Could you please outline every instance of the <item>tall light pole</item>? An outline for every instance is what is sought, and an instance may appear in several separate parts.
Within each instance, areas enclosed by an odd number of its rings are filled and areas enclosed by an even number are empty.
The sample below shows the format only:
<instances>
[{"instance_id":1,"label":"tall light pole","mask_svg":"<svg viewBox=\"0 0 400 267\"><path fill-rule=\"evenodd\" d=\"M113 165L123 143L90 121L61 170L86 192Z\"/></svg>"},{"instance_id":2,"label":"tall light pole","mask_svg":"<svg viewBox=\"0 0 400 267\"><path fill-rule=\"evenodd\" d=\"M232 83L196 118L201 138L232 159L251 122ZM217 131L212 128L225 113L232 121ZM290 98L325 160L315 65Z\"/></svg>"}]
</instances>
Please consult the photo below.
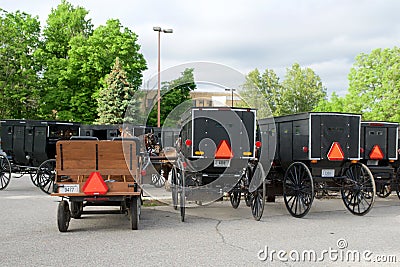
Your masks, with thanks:
<instances>
[{"instance_id":1,"label":"tall light pole","mask_svg":"<svg viewBox=\"0 0 400 267\"><path fill-rule=\"evenodd\" d=\"M161 32L166 33L173 33L173 30L171 29L163 29L160 27L153 27L153 30L157 32L158 32L158 81L157 100L158 109L157 116L157 127L160 127L160 103L161 97L160 92L161 88L160 69L160 40Z\"/></svg>"},{"instance_id":2,"label":"tall light pole","mask_svg":"<svg viewBox=\"0 0 400 267\"><path fill-rule=\"evenodd\" d=\"M236 91L236 89L230 88L232 89L229 88L224 90L227 91L231 91L232 95L231 93L231 107L234 107L234 91Z\"/></svg>"}]
</instances>

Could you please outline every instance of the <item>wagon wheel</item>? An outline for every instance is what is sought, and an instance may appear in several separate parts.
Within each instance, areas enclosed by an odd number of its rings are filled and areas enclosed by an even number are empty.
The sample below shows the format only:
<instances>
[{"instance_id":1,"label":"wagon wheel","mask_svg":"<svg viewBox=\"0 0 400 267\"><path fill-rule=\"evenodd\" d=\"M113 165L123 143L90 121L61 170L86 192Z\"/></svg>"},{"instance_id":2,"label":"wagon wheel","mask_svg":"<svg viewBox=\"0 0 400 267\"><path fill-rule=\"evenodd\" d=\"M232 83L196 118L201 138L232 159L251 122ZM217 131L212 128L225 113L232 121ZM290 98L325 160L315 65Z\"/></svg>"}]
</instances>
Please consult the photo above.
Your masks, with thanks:
<instances>
[{"instance_id":1,"label":"wagon wheel","mask_svg":"<svg viewBox=\"0 0 400 267\"><path fill-rule=\"evenodd\" d=\"M155 186L156 188L160 188L164 186L165 184L165 179L163 175L158 173L156 173L151 175L151 184Z\"/></svg>"},{"instance_id":2,"label":"wagon wheel","mask_svg":"<svg viewBox=\"0 0 400 267\"><path fill-rule=\"evenodd\" d=\"M264 180L259 188L253 192L248 194L252 195L251 200L251 208L252 214L255 220L259 221L262 217L265 205L266 191L266 184L265 180Z\"/></svg>"},{"instance_id":3,"label":"wagon wheel","mask_svg":"<svg viewBox=\"0 0 400 267\"><path fill-rule=\"evenodd\" d=\"M55 174L56 160L54 159L50 159L45 161L40 165L38 169L37 176L38 185L41 190L47 194L50 194L53 190L54 185L55 181Z\"/></svg>"},{"instance_id":4,"label":"wagon wheel","mask_svg":"<svg viewBox=\"0 0 400 267\"><path fill-rule=\"evenodd\" d=\"M10 181L11 177L11 166L10 162L5 155L0 155L0 190L1 190L5 189L8 185Z\"/></svg>"},{"instance_id":5,"label":"wagon wheel","mask_svg":"<svg viewBox=\"0 0 400 267\"><path fill-rule=\"evenodd\" d=\"M253 194L249 193L250 192L245 192L244 195L244 199L247 207L249 207L251 206L252 198ZM251 172L251 168L247 168L244 175L245 175L244 179L246 182L246 183L250 184L252 175Z\"/></svg>"},{"instance_id":6,"label":"wagon wheel","mask_svg":"<svg viewBox=\"0 0 400 267\"><path fill-rule=\"evenodd\" d=\"M367 214L372 207L375 199L376 190L373 176L370 170L365 165L360 163L356 163L349 166L349 167L345 172L346 179L345 180L341 192L342 199L347 209L352 213L356 215L363 215Z\"/></svg>"},{"instance_id":7,"label":"wagon wheel","mask_svg":"<svg viewBox=\"0 0 400 267\"><path fill-rule=\"evenodd\" d=\"M295 162L290 165L285 174L283 184L283 194L286 207L291 215L298 218L304 217L309 211L312 205L313 200L314 196L314 186L312 176L310 171L306 165L301 162Z\"/></svg>"},{"instance_id":8,"label":"wagon wheel","mask_svg":"<svg viewBox=\"0 0 400 267\"><path fill-rule=\"evenodd\" d=\"M178 201L177 176L178 175L175 165L172 169L171 180L171 184L172 200L172 204L174 209L177 210L178 202Z\"/></svg>"},{"instance_id":9,"label":"wagon wheel","mask_svg":"<svg viewBox=\"0 0 400 267\"><path fill-rule=\"evenodd\" d=\"M180 193L180 208L181 222L184 222L185 220L185 177L184 172L183 170L179 172L180 174L178 177L180 181L179 183L180 187L178 189Z\"/></svg>"},{"instance_id":10,"label":"wagon wheel","mask_svg":"<svg viewBox=\"0 0 400 267\"><path fill-rule=\"evenodd\" d=\"M71 215L68 203L66 200L61 200L58 206L57 217L58 228L60 232L66 232L69 226L70 218L71 220Z\"/></svg>"},{"instance_id":11,"label":"wagon wheel","mask_svg":"<svg viewBox=\"0 0 400 267\"><path fill-rule=\"evenodd\" d=\"M390 196L391 192L391 185L389 183L385 183L385 184L380 186L379 190L377 190L376 194L378 195L376 196L383 198L388 198L386 197Z\"/></svg>"},{"instance_id":12,"label":"wagon wheel","mask_svg":"<svg viewBox=\"0 0 400 267\"><path fill-rule=\"evenodd\" d=\"M83 211L83 202L81 201L71 201L70 203L71 217L75 219L80 219Z\"/></svg>"},{"instance_id":13,"label":"wagon wheel","mask_svg":"<svg viewBox=\"0 0 400 267\"><path fill-rule=\"evenodd\" d=\"M137 199L139 198L135 196L131 198L130 207L130 218L131 226L132 230L138 230L140 213L140 201Z\"/></svg>"},{"instance_id":14,"label":"wagon wheel","mask_svg":"<svg viewBox=\"0 0 400 267\"><path fill-rule=\"evenodd\" d=\"M37 172L33 173L29 173L30 177L31 180L33 184L37 187L39 186L38 181L38 179Z\"/></svg>"},{"instance_id":15,"label":"wagon wheel","mask_svg":"<svg viewBox=\"0 0 400 267\"><path fill-rule=\"evenodd\" d=\"M395 185L395 189L398 197L400 200L400 166L397 170L396 174Z\"/></svg>"},{"instance_id":16,"label":"wagon wheel","mask_svg":"<svg viewBox=\"0 0 400 267\"><path fill-rule=\"evenodd\" d=\"M240 203L241 198L241 194L240 189L236 188L234 188L229 194L231 204L234 209L237 209Z\"/></svg>"}]
</instances>

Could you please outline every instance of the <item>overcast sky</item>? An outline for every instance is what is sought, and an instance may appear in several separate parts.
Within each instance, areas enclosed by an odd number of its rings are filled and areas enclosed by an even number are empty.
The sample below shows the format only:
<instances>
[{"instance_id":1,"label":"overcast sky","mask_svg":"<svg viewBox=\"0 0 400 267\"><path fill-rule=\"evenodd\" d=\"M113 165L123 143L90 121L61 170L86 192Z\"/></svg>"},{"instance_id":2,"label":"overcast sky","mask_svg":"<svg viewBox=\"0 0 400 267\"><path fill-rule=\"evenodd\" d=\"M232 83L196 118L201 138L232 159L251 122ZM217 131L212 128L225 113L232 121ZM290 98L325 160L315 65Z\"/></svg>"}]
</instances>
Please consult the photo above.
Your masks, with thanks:
<instances>
[{"instance_id":1,"label":"overcast sky","mask_svg":"<svg viewBox=\"0 0 400 267\"><path fill-rule=\"evenodd\" d=\"M89 11L89 16L96 27L104 23L110 18L118 18L123 25L138 34L142 52L148 64L148 69L143 76L147 80L157 72L157 34L151 29L155 26L174 29L174 34L161 34L161 65L163 70L179 64L197 61L217 62L235 69L245 74L256 68L263 70L267 68L274 69L282 79L288 67L297 62L303 67L311 67L321 78L330 95L334 91L341 95L346 93L348 85L347 76L357 54L362 52L367 53L376 48L390 48L400 45L400 0L250 0L246 1L230 0L200 0L196 1L180 0L167 1L163 0L69 0L72 4L82 6ZM59 4L60 0L0 0L0 7L11 12L19 10L38 16L43 26L50 11Z\"/></svg>"}]
</instances>

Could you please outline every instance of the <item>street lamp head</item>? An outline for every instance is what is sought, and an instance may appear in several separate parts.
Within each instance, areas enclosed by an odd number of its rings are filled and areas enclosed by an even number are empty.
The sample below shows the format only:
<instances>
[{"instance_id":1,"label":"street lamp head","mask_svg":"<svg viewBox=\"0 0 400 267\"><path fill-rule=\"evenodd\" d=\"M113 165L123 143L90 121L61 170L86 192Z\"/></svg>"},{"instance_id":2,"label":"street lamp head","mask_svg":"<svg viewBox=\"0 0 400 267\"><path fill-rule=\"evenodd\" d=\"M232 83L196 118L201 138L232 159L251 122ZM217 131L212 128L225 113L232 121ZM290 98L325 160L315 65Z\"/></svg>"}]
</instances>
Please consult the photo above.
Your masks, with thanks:
<instances>
[{"instance_id":1,"label":"street lamp head","mask_svg":"<svg viewBox=\"0 0 400 267\"><path fill-rule=\"evenodd\" d=\"M166 33L173 33L173 29L163 29L163 32Z\"/></svg>"},{"instance_id":2,"label":"street lamp head","mask_svg":"<svg viewBox=\"0 0 400 267\"><path fill-rule=\"evenodd\" d=\"M156 31L160 32L161 31L161 27L153 27L153 30Z\"/></svg>"}]
</instances>

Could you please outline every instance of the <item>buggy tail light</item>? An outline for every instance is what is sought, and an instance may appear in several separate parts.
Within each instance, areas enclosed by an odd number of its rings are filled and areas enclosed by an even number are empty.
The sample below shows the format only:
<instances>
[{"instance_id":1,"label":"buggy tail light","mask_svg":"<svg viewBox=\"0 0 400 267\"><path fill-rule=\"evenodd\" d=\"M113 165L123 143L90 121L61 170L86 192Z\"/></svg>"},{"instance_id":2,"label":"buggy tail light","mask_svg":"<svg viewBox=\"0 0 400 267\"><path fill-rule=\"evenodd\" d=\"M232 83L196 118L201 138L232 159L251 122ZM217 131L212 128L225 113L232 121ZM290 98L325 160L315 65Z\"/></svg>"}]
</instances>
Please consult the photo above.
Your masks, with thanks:
<instances>
[{"instance_id":1,"label":"buggy tail light","mask_svg":"<svg viewBox=\"0 0 400 267\"><path fill-rule=\"evenodd\" d=\"M373 160L382 160L384 157L383 153L380 147L378 146L380 145L375 145L372 149L369 155L369 158Z\"/></svg>"},{"instance_id":2,"label":"buggy tail light","mask_svg":"<svg viewBox=\"0 0 400 267\"><path fill-rule=\"evenodd\" d=\"M327 156L330 161L340 161L344 159L344 154L342 149L339 143L340 142L333 142L331 147L329 151Z\"/></svg>"},{"instance_id":3,"label":"buggy tail light","mask_svg":"<svg viewBox=\"0 0 400 267\"><path fill-rule=\"evenodd\" d=\"M233 153L229 144L227 140L222 140L219 144L216 151L215 156L216 159L229 159L233 158Z\"/></svg>"},{"instance_id":4,"label":"buggy tail light","mask_svg":"<svg viewBox=\"0 0 400 267\"><path fill-rule=\"evenodd\" d=\"M255 146L257 147L255 148L260 148L262 146L262 142L260 141L256 141Z\"/></svg>"},{"instance_id":5,"label":"buggy tail light","mask_svg":"<svg viewBox=\"0 0 400 267\"><path fill-rule=\"evenodd\" d=\"M146 170L141 170L141 174L142 176L146 176L147 173Z\"/></svg>"},{"instance_id":6,"label":"buggy tail light","mask_svg":"<svg viewBox=\"0 0 400 267\"><path fill-rule=\"evenodd\" d=\"M360 148L360 153L364 153L365 151L365 149L364 148Z\"/></svg>"},{"instance_id":7,"label":"buggy tail light","mask_svg":"<svg viewBox=\"0 0 400 267\"><path fill-rule=\"evenodd\" d=\"M309 152L309 148L307 146L303 146L302 150L303 150L304 153L308 153Z\"/></svg>"},{"instance_id":8,"label":"buggy tail light","mask_svg":"<svg viewBox=\"0 0 400 267\"><path fill-rule=\"evenodd\" d=\"M190 146L192 145L192 140L188 139L186 140L185 141L185 145L189 147Z\"/></svg>"}]
</instances>

